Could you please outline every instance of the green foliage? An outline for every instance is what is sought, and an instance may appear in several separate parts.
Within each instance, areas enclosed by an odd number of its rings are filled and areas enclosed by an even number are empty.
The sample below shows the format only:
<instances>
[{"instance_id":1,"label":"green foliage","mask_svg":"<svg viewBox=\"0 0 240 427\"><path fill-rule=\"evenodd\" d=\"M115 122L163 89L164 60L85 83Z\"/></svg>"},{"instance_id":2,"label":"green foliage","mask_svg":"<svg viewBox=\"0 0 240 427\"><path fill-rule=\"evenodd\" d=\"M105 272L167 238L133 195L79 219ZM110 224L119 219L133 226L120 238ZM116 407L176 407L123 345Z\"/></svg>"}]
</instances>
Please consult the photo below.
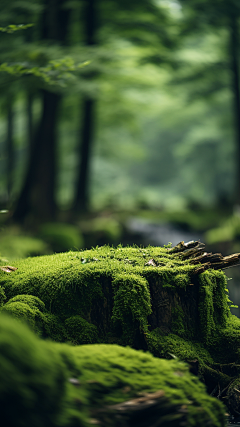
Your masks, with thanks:
<instances>
[{"instance_id":1,"label":"green foliage","mask_svg":"<svg viewBox=\"0 0 240 427\"><path fill-rule=\"evenodd\" d=\"M79 250L83 245L83 239L80 230L76 226L68 224L54 222L56 223L46 223L42 225L39 231L39 236L51 246L54 252L63 252L71 249Z\"/></svg>"},{"instance_id":2,"label":"green foliage","mask_svg":"<svg viewBox=\"0 0 240 427\"><path fill-rule=\"evenodd\" d=\"M82 68L89 64L89 60L82 63L75 63L74 59L69 57L49 61L46 66L42 67L36 66L32 66L31 61L26 67L26 63L21 63L21 62L12 64L10 63L2 63L0 66L0 72L3 72L18 78L22 76L33 76L41 80L48 85L57 86L65 88L68 84L72 82L74 75Z\"/></svg>"},{"instance_id":3,"label":"green foliage","mask_svg":"<svg viewBox=\"0 0 240 427\"><path fill-rule=\"evenodd\" d=\"M114 345L91 345L74 347L64 344L56 344L39 340L24 326L9 318L1 316L0 329L0 363L2 368L0 372L0 399L2 410L1 415L2 423L11 427L33 427L57 426L72 427L87 427L92 416L90 411L113 404L119 403L143 394L163 390L166 398L170 419L175 409L183 405L186 410L186 421L188 426L201 427L207 423L212 427L224 427L224 407L219 401L207 395L204 385L194 376L190 374L187 366L183 363L175 360L169 361L156 358L147 353ZM164 420L161 405L159 409L158 420ZM111 416L105 422L106 427L111 427ZM68 380L76 382L80 381L81 386L77 387Z\"/></svg>"},{"instance_id":4,"label":"green foliage","mask_svg":"<svg viewBox=\"0 0 240 427\"><path fill-rule=\"evenodd\" d=\"M215 244L223 242L230 242L240 237L240 218L238 214L234 214L223 221L222 222L219 227L216 227L212 228L205 233L205 237L208 244Z\"/></svg>"},{"instance_id":5,"label":"green foliage","mask_svg":"<svg viewBox=\"0 0 240 427\"><path fill-rule=\"evenodd\" d=\"M9 33L10 34L20 30L24 30L33 26L35 24L21 24L15 25L11 24L6 27L0 27L0 31L3 32Z\"/></svg>"}]
</instances>

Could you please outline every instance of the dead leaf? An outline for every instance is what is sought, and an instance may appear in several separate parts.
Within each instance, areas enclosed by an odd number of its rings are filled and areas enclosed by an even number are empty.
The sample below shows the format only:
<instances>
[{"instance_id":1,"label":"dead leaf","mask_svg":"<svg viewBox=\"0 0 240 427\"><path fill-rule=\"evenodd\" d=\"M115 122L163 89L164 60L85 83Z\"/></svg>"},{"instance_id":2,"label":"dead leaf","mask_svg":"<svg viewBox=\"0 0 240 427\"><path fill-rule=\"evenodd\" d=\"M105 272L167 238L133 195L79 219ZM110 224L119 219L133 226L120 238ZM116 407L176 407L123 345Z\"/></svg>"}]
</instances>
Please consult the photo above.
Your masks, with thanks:
<instances>
[{"instance_id":1,"label":"dead leaf","mask_svg":"<svg viewBox=\"0 0 240 427\"><path fill-rule=\"evenodd\" d=\"M17 270L17 268L12 266L1 266L0 268L1 270L6 272L9 273L10 273Z\"/></svg>"}]
</instances>

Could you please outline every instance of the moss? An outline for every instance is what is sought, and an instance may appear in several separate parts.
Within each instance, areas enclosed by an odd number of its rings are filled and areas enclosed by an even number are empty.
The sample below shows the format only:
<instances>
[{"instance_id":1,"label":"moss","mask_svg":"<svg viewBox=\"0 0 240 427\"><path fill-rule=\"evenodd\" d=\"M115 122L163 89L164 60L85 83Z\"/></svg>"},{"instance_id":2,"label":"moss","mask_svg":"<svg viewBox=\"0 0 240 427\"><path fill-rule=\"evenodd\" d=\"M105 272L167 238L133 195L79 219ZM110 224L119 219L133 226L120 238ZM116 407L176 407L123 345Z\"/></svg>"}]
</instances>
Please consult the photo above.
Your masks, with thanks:
<instances>
[{"instance_id":1,"label":"moss","mask_svg":"<svg viewBox=\"0 0 240 427\"><path fill-rule=\"evenodd\" d=\"M111 293L113 287L114 299L114 305L112 315L113 323L119 322L125 335L125 343L131 344L131 340L137 330L147 331L148 316L151 312L151 303L148 282L155 279L160 280L166 285L180 289L190 281L191 273L195 267L168 253L168 249L151 247L143 249L137 247L131 248L125 248L119 247L115 249L108 246L80 252L71 252L21 260L13 264L19 269L10 275L0 271L0 284L4 285L7 300L19 294L27 294L39 297L44 302L47 312L56 315L62 323L71 316L80 316L88 321L89 313L93 304L105 306L107 297L106 293ZM160 266L157 268L145 265L152 257ZM103 339L105 333L102 326L100 330ZM174 280L177 275L176 284Z\"/></svg>"},{"instance_id":2,"label":"moss","mask_svg":"<svg viewBox=\"0 0 240 427\"><path fill-rule=\"evenodd\" d=\"M212 338L215 334L219 327L221 328L225 326L230 315L230 311L226 294L226 283L227 285L226 276L220 271L207 270L199 276L200 283L199 294L199 306L200 328L201 335L203 340L206 344L210 344Z\"/></svg>"},{"instance_id":3,"label":"moss","mask_svg":"<svg viewBox=\"0 0 240 427\"><path fill-rule=\"evenodd\" d=\"M64 398L66 385L66 376L64 366L60 357L56 351L46 343L39 340L22 324L6 317L1 316L0 327L0 391L1 413L1 423L6 426L13 427L19 427L21 426L30 427L34 426L39 427L51 426L56 425L59 420L62 406L64 402Z\"/></svg>"},{"instance_id":4,"label":"moss","mask_svg":"<svg viewBox=\"0 0 240 427\"><path fill-rule=\"evenodd\" d=\"M1 316L0 327L0 390L1 418L2 424L11 427L33 427L56 427L60 426L69 427L87 427L94 411L96 416L98 408L102 410L107 405L119 403L146 393L164 390L164 410L167 406L169 420L174 421L176 417L182 416L178 408L184 408L184 420L189 427L201 427L205 425L212 427L224 427L224 407L218 400L208 396L203 385L198 379L190 374L187 366L183 363L175 360L169 361L156 358L147 353L114 345L88 345L72 347L66 344L57 344L40 340L24 326L11 319ZM164 425L164 413L161 406L157 408L156 421ZM103 423L107 427L114 425L114 413Z\"/></svg>"},{"instance_id":5,"label":"moss","mask_svg":"<svg viewBox=\"0 0 240 427\"><path fill-rule=\"evenodd\" d=\"M150 247L146 248L130 247L124 248L120 246L115 249L108 246L80 252L71 252L46 256L19 261L15 265L19 269L10 275L0 271L0 283L5 289L6 297L10 299L18 294L27 294L37 296L44 302L47 312L57 316L62 324L69 318L73 316L79 316L91 323L93 322L88 318L93 304L106 304L106 294L114 290L112 316L113 326L119 324L125 336L125 343L130 344L137 328L146 333L148 329L148 317L151 312L151 301L149 287L149 283L161 282L163 287L172 289L176 293L185 292L191 283L193 273L196 266L189 264L188 260L183 260L176 254L169 253L168 248L158 248ZM226 283L224 273L215 271L208 271L200 275L199 302L199 310L201 333L201 339L208 344L218 327L224 327L229 311L226 294ZM172 332L177 333L181 336L191 335L189 328L184 322L182 308L177 302L172 309ZM152 258L158 267L145 264ZM105 332L100 328L102 339Z\"/></svg>"},{"instance_id":6,"label":"moss","mask_svg":"<svg viewBox=\"0 0 240 427\"><path fill-rule=\"evenodd\" d=\"M59 318L52 314L47 312L45 308L45 304L37 297L30 295L17 295L9 300L1 309L2 313L8 314L26 323L39 335L45 337L50 337L55 340L61 342L66 340L66 332Z\"/></svg>"},{"instance_id":7,"label":"moss","mask_svg":"<svg viewBox=\"0 0 240 427\"><path fill-rule=\"evenodd\" d=\"M171 253L167 248L149 247L145 248L131 247L113 247L105 246L90 250L64 253L20 260L14 264L18 269L10 274L0 271L0 284L4 290L7 300L1 310L10 312L16 317L25 319L38 334L45 338L50 338L56 341L70 341L74 344L100 342L118 343L149 350L158 357L168 357L168 353L174 353L183 360L188 352L190 340L194 343L189 357L198 358L201 364L211 367L213 363L221 363L225 360L231 361L240 357L238 347L239 325L231 314L226 293L226 277L221 271L209 270L196 277L193 273L198 266L190 264L188 260L183 260L179 254ZM161 336L157 327L161 321L166 323ZM184 316L185 311L193 317L188 319ZM191 314L191 303L197 304ZM202 360L202 348L207 352ZM165 319L168 306L169 318ZM154 260L153 265L149 264L149 260ZM161 289L161 298L157 301Z\"/></svg>"},{"instance_id":8,"label":"moss","mask_svg":"<svg viewBox=\"0 0 240 427\"><path fill-rule=\"evenodd\" d=\"M79 316L73 316L67 319L66 318L65 325L67 334L67 338L74 344L87 344L94 343L98 342L98 330L96 326L87 322L86 320Z\"/></svg>"},{"instance_id":9,"label":"moss","mask_svg":"<svg viewBox=\"0 0 240 427\"><path fill-rule=\"evenodd\" d=\"M148 330L147 317L151 312L151 303L148 282L143 277L132 274L128 274L117 274L114 278L112 284L114 291L114 301L113 314L112 318L114 322L120 322L124 334L123 338L126 342L131 343L134 331L132 325L139 325L141 330L145 332Z\"/></svg>"},{"instance_id":10,"label":"moss","mask_svg":"<svg viewBox=\"0 0 240 427\"><path fill-rule=\"evenodd\" d=\"M225 327L218 328L215 333L208 345L209 350L213 355L216 360L216 358L222 363L234 363L240 361L240 319L233 315L231 315L227 321Z\"/></svg>"},{"instance_id":11,"label":"moss","mask_svg":"<svg viewBox=\"0 0 240 427\"><path fill-rule=\"evenodd\" d=\"M186 334L186 328L184 322L185 315L182 308L178 305L176 305L172 310L172 314L171 329L173 333L179 335L177 336L184 337Z\"/></svg>"},{"instance_id":12,"label":"moss","mask_svg":"<svg viewBox=\"0 0 240 427\"><path fill-rule=\"evenodd\" d=\"M0 307L3 305L6 299L6 296L4 290L2 286L0 286Z\"/></svg>"},{"instance_id":13,"label":"moss","mask_svg":"<svg viewBox=\"0 0 240 427\"><path fill-rule=\"evenodd\" d=\"M1 312L6 314L10 314L14 317L18 319L27 323L35 332L39 334L41 329L42 318L42 314L38 307L44 308L44 304L40 300L39 298L29 295L19 295L12 298L1 308Z\"/></svg>"},{"instance_id":14,"label":"moss","mask_svg":"<svg viewBox=\"0 0 240 427\"><path fill-rule=\"evenodd\" d=\"M214 360L209 352L202 343L186 340L182 338L175 334L171 334L165 335L160 328L157 328L147 334L147 338L150 351L157 357L163 357L168 359L175 356L181 360L191 361L197 358L201 362L199 363L213 364Z\"/></svg>"}]
</instances>

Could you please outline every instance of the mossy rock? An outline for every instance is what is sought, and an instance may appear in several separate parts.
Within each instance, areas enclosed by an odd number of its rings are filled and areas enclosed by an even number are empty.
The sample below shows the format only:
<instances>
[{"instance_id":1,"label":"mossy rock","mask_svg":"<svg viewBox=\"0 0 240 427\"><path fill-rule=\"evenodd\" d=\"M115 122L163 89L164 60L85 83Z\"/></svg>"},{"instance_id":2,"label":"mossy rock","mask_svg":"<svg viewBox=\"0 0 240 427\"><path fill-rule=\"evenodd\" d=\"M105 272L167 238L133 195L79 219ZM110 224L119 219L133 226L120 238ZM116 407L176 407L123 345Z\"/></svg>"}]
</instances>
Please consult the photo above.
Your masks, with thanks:
<instances>
[{"instance_id":1,"label":"mossy rock","mask_svg":"<svg viewBox=\"0 0 240 427\"><path fill-rule=\"evenodd\" d=\"M113 247L105 246L91 250L64 253L20 260L14 264L18 269L10 274L0 270L0 283L7 299L1 310L13 311L13 305L21 302L11 300L18 295L31 295L38 298L44 303L45 309L36 308L41 314L37 316L37 322L33 325L32 307L25 311L21 308L22 318L29 316L29 323L43 338L50 338L56 341L70 341L74 344L94 343L106 343L128 345L136 349L148 350L158 357L170 358L175 356L190 363L197 359L197 373L206 384L211 394L219 383L223 390L238 373L235 365L240 364L239 343L240 320L230 313L226 275L221 271L211 269L199 274L199 264L193 264L168 248L150 247L145 248L133 247Z\"/></svg>"},{"instance_id":2,"label":"mossy rock","mask_svg":"<svg viewBox=\"0 0 240 427\"><path fill-rule=\"evenodd\" d=\"M24 325L11 318L0 315L0 390L1 420L3 425L11 427L60 427L86 427L94 423L100 423L106 427L134 425L148 426L149 422L176 427L182 423L190 427L221 427L225 425L224 407L218 400L208 396L204 386L196 377L190 374L188 368L184 363L174 360L170 361L154 358L151 354L115 345L98 345L72 346L40 340ZM148 401L141 403L141 396ZM136 411L132 410L135 401Z\"/></svg>"}]
</instances>

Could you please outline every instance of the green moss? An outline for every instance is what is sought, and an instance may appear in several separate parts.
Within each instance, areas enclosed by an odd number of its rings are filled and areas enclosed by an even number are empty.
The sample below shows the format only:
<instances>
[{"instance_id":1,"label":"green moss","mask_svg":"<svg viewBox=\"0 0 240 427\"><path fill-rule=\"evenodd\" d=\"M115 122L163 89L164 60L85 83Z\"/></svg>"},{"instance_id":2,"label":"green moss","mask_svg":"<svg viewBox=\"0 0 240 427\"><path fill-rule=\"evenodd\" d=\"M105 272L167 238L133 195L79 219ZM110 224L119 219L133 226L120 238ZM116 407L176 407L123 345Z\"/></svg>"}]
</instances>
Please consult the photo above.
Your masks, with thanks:
<instances>
[{"instance_id":1,"label":"green moss","mask_svg":"<svg viewBox=\"0 0 240 427\"><path fill-rule=\"evenodd\" d=\"M9 300L1 309L2 313L8 314L26 323L39 335L46 337L50 337L55 340L60 342L66 340L66 332L59 318L52 314L47 312L45 308L45 304L37 297L30 295L17 295Z\"/></svg>"},{"instance_id":2,"label":"green moss","mask_svg":"<svg viewBox=\"0 0 240 427\"><path fill-rule=\"evenodd\" d=\"M197 266L189 264L188 260L182 260L178 254L170 253L168 248L162 248L150 247L146 248L130 247L124 248L120 246L115 249L108 246L98 248L80 252L71 252L21 260L15 263L18 270L10 274L0 271L0 283L4 288L8 300L19 294L26 294L35 296L41 299L45 305L47 313L55 315L62 325L69 317L79 316L89 322L89 313L93 304L101 305L108 304L109 295L113 292L112 322L113 328L120 327L124 336L122 341L130 345L137 330L148 332L148 317L151 312L151 301L149 287L150 283L160 283L163 287L171 289L180 296L182 292L186 291L192 280L192 275ZM218 327L224 327L229 311L226 294L226 281L223 273L216 271L208 271L200 275L199 302L199 310L201 339L208 344ZM184 321L182 307L178 304L177 300L172 308L172 331L182 337L191 336L193 333ZM25 318L29 312L30 320L35 316L30 310L25 307ZM157 268L147 264L152 258L157 265ZM104 328L100 326L99 333L104 341ZM13 306L8 302L5 310L13 311ZM52 330L47 326L44 328L46 334ZM21 305L22 317L24 311ZM47 325L51 323L48 318Z\"/></svg>"},{"instance_id":3,"label":"green moss","mask_svg":"<svg viewBox=\"0 0 240 427\"><path fill-rule=\"evenodd\" d=\"M177 336L184 337L186 334L186 328L184 322L185 315L182 308L178 305L176 305L172 310L172 314L171 329L173 333L179 335Z\"/></svg>"},{"instance_id":4,"label":"green moss","mask_svg":"<svg viewBox=\"0 0 240 427\"><path fill-rule=\"evenodd\" d=\"M64 253L20 260L13 264L19 269L9 274L0 270L0 285L4 290L7 300L1 309L20 319L26 320L39 335L59 342L70 341L74 344L101 342L111 342L150 350L157 357L168 357L168 353L172 353L184 360L191 339L195 344L190 357L197 357L203 366L211 367L213 362L218 363L240 357L238 353L238 340L239 326L230 313L228 299L226 292L226 277L221 271L209 270L203 273L196 279L194 272L198 266L190 264L188 260L183 260L179 254L171 253L167 248L149 247L145 248L125 247L112 248L107 246L90 250ZM169 308L168 325L163 330L165 334L160 334L158 329L151 330L150 325L157 311L164 323L165 310L164 301L155 301L159 286ZM185 311L190 314L191 302L192 297L198 311L191 314L194 320L185 318ZM210 358L201 359L203 346ZM149 260L154 260L153 265L149 264ZM153 305L155 312L151 313Z\"/></svg>"},{"instance_id":5,"label":"green moss","mask_svg":"<svg viewBox=\"0 0 240 427\"><path fill-rule=\"evenodd\" d=\"M182 417L180 408L184 408L184 420L188 426L200 427L207 425L214 427L224 427L224 407L218 400L208 396L203 385L198 379L190 374L187 366L183 363L175 360L169 361L156 358L147 353L114 345L88 345L75 347L64 344L41 341L24 326L11 319L1 316L0 327L0 390L1 418L2 424L11 427L44 427L48 426L55 427L61 426L68 427L88 427L92 412L110 405L122 402L135 397L160 390L164 391L163 412L161 403L155 414L156 421L164 425L166 413L169 419L173 421L177 417ZM114 412L104 420L105 427L114 426ZM80 386L74 386L79 380Z\"/></svg>"},{"instance_id":6,"label":"green moss","mask_svg":"<svg viewBox=\"0 0 240 427\"><path fill-rule=\"evenodd\" d=\"M141 330L145 332L148 330L147 317L151 312L151 303L148 282L143 277L132 274L128 274L117 274L114 278L112 284L114 291L114 300L113 315L112 317L114 322L120 322L124 335L126 341L131 343L134 331L133 325L139 325Z\"/></svg>"},{"instance_id":7,"label":"green moss","mask_svg":"<svg viewBox=\"0 0 240 427\"><path fill-rule=\"evenodd\" d=\"M3 305L6 299L6 296L4 290L2 286L0 286L0 307Z\"/></svg>"},{"instance_id":8,"label":"green moss","mask_svg":"<svg viewBox=\"0 0 240 427\"><path fill-rule=\"evenodd\" d=\"M44 310L44 305L40 299L36 297L29 295L19 295L12 298L1 308L1 312L6 314L10 314L14 317L18 319L27 323L33 329L39 334L41 328L40 326L42 322L42 314L39 308Z\"/></svg>"},{"instance_id":9,"label":"green moss","mask_svg":"<svg viewBox=\"0 0 240 427\"><path fill-rule=\"evenodd\" d=\"M193 360L197 358L200 362L209 364L214 363L213 358L205 347L202 343L186 340L182 338L175 334L171 334L165 335L160 328L157 328L147 334L147 338L150 351L157 357L163 357L168 359L174 356L182 360L188 361Z\"/></svg>"},{"instance_id":10,"label":"green moss","mask_svg":"<svg viewBox=\"0 0 240 427\"><path fill-rule=\"evenodd\" d=\"M207 270L199 276L200 285L199 292L199 307L200 327L201 337L206 344L210 344L212 338L215 334L218 328L226 325L228 317L230 316L230 311L226 294L226 283L227 285L226 276L220 271Z\"/></svg>"},{"instance_id":11,"label":"green moss","mask_svg":"<svg viewBox=\"0 0 240 427\"><path fill-rule=\"evenodd\" d=\"M79 316L73 316L67 319L66 318L65 325L67 334L67 338L74 344L87 344L94 343L98 342L98 330L96 326L87 322L86 320Z\"/></svg>"},{"instance_id":12,"label":"green moss","mask_svg":"<svg viewBox=\"0 0 240 427\"><path fill-rule=\"evenodd\" d=\"M2 425L12 427L18 427L22 426L29 427L41 427L57 425L60 420L60 415L64 401L66 382L66 376L64 366L60 357L56 351L46 343L39 340L22 324L6 317L1 316L0 327L0 391L1 413L1 421Z\"/></svg>"},{"instance_id":13,"label":"green moss","mask_svg":"<svg viewBox=\"0 0 240 427\"><path fill-rule=\"evenodd\" d=\"M112 315L113 324L119 323L125 335L125 343L130 343L137 329L147 331L148 316L151 312L151 303L148 282L156 279L162 281L164 285L179 288L185 287L190 280L191 273L195 268L174 255L168 253L168 249L151 247L143 249L137 248L125 248L119 247L115 249L108 246L80 252L71 252L21 260L13 264L19 269L8 275L0 270L0 283L4 286L6 295L8 300L19 294L28 294L38 297L44 302L47 312L56 315L63 324L68 317L79 316L88 321L89 312L93 304L106 304L107 294L114 293L113 298L114 305ZM146 265L147 261L152 258L159 264L158 268ZM100 328L103 340L105 332Z\"/></svg>"}]
</instances>

